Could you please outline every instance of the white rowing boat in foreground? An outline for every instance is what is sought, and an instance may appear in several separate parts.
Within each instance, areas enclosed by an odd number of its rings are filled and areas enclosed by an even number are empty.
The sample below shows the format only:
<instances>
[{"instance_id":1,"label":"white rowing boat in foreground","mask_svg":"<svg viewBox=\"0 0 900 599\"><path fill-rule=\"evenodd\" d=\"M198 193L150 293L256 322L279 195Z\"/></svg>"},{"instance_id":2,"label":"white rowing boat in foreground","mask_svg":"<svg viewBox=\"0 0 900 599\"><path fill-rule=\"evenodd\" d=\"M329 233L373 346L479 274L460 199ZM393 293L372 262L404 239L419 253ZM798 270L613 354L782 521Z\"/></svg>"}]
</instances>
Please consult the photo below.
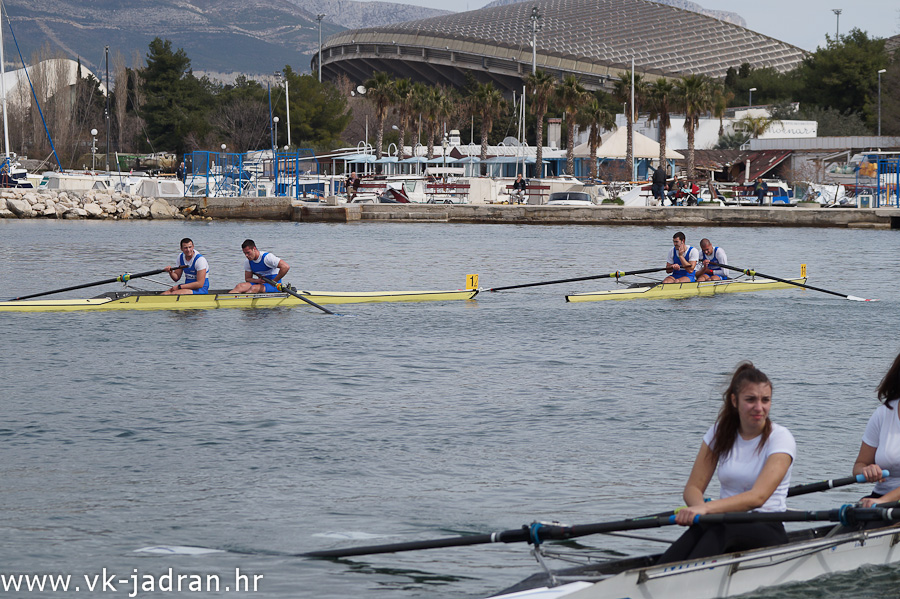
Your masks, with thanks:
<instances>
[{"instance_id":1,"label":"white rowing boat in foreground","mask_svg":"<svg viewBox=\"0 0 900 599\"><path fill-rule=\"evenodd\" d=\"M863 531L841 532L841 526L830 525L790 533L791 542L785 545L712 557L700 560L654 565L658 555L636 557L535 575L491 598L498 599L715 599L735 596L767 587L807 581L826 575L850 571L866 565L882 565L900 562L900 526Z\"/></svg>"}]
</instances>

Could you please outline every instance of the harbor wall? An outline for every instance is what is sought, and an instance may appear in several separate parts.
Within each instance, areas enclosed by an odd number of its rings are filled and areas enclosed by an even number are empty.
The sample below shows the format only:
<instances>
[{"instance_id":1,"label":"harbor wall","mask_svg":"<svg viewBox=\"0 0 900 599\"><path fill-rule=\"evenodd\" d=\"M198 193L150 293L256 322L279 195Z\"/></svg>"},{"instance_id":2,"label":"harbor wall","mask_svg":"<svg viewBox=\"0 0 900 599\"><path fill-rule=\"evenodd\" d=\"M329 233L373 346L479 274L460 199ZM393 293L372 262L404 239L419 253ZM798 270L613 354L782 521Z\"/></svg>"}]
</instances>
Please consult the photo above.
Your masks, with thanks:
<instances>
[{"instance_id":1,"label":"harbor wall","mask_svg":"<svg viewBox=\"0 0 900 599\"><path fill-rule=\"evenodd\" d=\"M283 197L216 198L139 198L116 193L110 194L87 192L80 196L63 192L5 189L0 194L0 218L161 218L291 220L299 222L416 222L506 224L648 225L657 226L761 226L900 229L900 208L876 208L872 209L770 206L728 207L645 207L602 206L576 207L534 205L368 204L338 205L300 204Z\"/></svg>"}]
</instances>

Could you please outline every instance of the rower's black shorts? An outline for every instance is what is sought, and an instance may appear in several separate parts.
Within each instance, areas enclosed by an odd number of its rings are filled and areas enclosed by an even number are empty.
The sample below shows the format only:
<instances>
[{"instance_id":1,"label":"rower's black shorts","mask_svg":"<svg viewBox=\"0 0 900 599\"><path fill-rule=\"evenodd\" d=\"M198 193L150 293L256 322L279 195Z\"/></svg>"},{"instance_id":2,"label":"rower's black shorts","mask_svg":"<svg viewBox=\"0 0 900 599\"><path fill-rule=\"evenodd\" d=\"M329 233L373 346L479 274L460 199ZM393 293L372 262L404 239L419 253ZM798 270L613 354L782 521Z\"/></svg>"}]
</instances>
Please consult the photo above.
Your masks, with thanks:
<instances>
[{"instance_id":1,"label":"rower's black shorts","mask_svg":"<svg viewBox=\"0 0 900 599\"><path fill-rule=\"evenodd\" d=\"M788 539L783 524L778 522L761 522L757 523L725 524L694 524L680 537L670 547L659 559L658 564L701 558L787 543Z\"/></svg>"}]
</instances>

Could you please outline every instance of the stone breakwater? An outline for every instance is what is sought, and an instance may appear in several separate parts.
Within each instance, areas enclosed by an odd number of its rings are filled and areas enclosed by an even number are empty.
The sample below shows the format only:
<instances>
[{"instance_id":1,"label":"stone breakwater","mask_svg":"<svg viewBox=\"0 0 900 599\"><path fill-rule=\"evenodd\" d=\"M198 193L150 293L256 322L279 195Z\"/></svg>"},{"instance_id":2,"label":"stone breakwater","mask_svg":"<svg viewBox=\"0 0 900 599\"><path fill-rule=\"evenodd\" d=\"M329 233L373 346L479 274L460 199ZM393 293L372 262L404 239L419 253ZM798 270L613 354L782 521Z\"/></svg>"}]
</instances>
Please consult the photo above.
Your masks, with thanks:
<instances>
[{"instance_id":1,"label":"stone breakwater","mask_svg":"<svg viewBox=\"0 0 900 599\"><path fill-rule=\"evenodd\" d=\"M0 191L0 218L98 219L168 219L203 218L193 213L192 206L182 210L168 203L165 199L142 197L119 192L91 191L81 193L69 191L43 190L10 188Z\"/></svg>"}]
</instances>

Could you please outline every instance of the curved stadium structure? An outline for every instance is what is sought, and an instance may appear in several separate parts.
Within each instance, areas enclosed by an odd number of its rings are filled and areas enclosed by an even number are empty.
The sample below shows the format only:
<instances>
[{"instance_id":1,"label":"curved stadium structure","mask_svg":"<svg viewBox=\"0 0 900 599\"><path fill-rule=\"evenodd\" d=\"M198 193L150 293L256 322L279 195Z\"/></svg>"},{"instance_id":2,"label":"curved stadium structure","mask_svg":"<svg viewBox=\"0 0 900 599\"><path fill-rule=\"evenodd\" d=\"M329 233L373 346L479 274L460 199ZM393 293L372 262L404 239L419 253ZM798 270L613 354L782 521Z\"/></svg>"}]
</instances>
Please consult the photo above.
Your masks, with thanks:
<instances>
[{"instance_id":1,"label":"curved stadium structure","mask_svg":"<svg viewBox=\"0 0 900 599\"><path fill-rule=\"evenodd\" d=\"M588 89L609 88L613 80L634 61L636 72L653 78L700 74L722 78L728 68L748 63L755 68L770 67L782 72L796 67L803 58L804 50L728 22L647 0L536 0L414 21L384 27L348 30L327 39L322 46L323 78L334 79L345 73L352 82L362 82L378 70L419 81L460 87L466 83L466 73L506 91L521 88L522 80L532 69L532 11L535 6L541 16L536 47L536 67L559 77L574 73ZM318 71L318 52L312 59L312 72Z\"/></svg>"}]
</instances>

